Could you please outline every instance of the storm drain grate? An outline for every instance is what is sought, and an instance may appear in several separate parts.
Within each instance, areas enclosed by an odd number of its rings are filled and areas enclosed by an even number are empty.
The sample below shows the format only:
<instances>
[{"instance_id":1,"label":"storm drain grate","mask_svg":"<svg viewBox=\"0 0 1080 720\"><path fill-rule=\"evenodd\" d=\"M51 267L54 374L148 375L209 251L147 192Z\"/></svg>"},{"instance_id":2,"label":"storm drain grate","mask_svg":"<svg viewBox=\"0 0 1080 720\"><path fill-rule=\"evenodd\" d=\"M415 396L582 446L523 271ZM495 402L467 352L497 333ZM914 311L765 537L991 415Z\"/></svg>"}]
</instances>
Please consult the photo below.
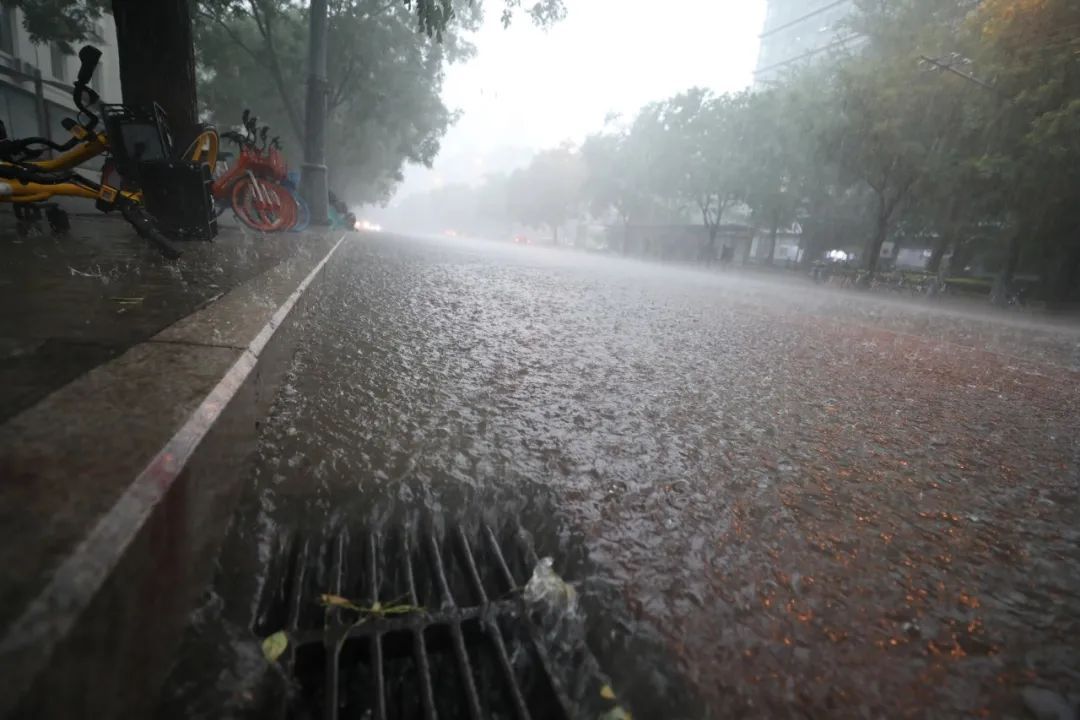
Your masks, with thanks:
<instances>
[{"instance_id":1,"label":"storm drain grate","mask_svg":"<svg viewBox=\"0 0 1080 720\"><path fill-rule=\"evenodd\" d=\"M280 661L293 682L282 716L291 719L370 718L374 720L408 719L569 718L579 714L574 698L599 696L600 677L576 671L567 679L565 663L554 669L537 620L531 617L521 592L538 560L527 536L515 527L497 535L485 525L470 536L459 526L440 533L431 530L383 535L368 532L354 539L344 532L326 541L294 539L261 605L257 631L265 635L284 628L290 641ZM348 598L349 605L334 604L333 598ZM573 651L577 658L588 653L583 646Z\"/></svg>"}]
</instances>

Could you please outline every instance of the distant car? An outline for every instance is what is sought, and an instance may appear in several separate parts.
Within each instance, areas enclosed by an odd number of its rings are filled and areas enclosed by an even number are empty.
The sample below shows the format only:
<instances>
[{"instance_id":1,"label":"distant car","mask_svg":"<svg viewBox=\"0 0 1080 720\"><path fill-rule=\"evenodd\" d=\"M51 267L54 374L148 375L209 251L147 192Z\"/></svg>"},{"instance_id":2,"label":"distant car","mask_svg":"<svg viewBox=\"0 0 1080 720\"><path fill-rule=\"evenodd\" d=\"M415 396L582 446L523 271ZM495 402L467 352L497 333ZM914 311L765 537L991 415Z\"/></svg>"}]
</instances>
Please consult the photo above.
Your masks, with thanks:
<instances>
[{"instance_id":1,"label":"distant car","mask_svg":"<svg viewBox=\"0 0 1080 720\"><path fill-rule=\"evenodd\" d=\"M513 239L513 243L521 245L531 245L532 243L530 239L526 236L522 235L516 235Z\"/></svg>"}]
</instances>

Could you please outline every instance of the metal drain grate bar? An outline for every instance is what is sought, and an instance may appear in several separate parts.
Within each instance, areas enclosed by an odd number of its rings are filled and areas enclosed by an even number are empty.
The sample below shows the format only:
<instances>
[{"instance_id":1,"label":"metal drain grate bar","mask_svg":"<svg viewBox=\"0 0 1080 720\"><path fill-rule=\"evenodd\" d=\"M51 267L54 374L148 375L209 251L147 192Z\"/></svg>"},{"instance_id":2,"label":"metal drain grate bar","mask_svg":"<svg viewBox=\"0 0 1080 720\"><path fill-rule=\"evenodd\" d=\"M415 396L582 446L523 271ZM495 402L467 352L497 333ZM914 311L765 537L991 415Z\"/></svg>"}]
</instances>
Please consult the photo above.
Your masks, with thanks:
<instances>
[{"instance_id":1,"label":"metal drain grate bar","mask_svg":"<svg viewBox=\"0 0 1080 720\"><path fill-rule=\"evenodd\" d=\"M329 720L333 720L336 715L336 709L339 700L338 693L340 676L339 671L339 663L340 643L335 643L330 651L326 653L325 668L325 683L326 707L323 715ZM333 540L330 582L330 593L341 595L344 570L344 538L341 534ZM335 608L327 607L324 611L324 621L325 627L329 628L340 622L340 614Z\"/></svg>"},{"instance_id":2,"label":"metal drain grate bar","mask_svg":"<svg viewBox=\"0 0 1080 720\"><path fill-rule=\"evenodd\" d=\"M516 604L510 600L491 603L488 607L460 608L425 613L421 621L414 617L387 617L380 620L377 626L373 623L367 623L354 627L345 625L326 630L316 629L300 630L289 633L290 642L299 646L322 643L325 639L328 643L333 639L338 641L359 640L366 643L376 634L383 636L402 632L407 633L436 626L444 626L448 629L454 624L464 625L470 623L482 625L489 614L516 620L521 618L521 613Z\"/></svg>"},{"instance_id":3,"label":"metal drain grate bar","mask_svg":"<svg viewBox=\"0 0 1080 720\"><path fill-rule=\"evenodd\" d=\"M453 648L457 663L457 669L464 686L469 713L472 720L481 720L480 700L471 669L460 621L455 619L450 622L450 629ZM456 605L448 583L441 551L434 532L428 532L428 543L431 563L435 572L444 609L455 608Z\"/></svg>"},{"instance_id":4,"label":"metal drain grate bar","mask_svg":"<svg viewBox=\"0 0 1080 720\"><path fill-rule=\"evenodd\" d=\"M505 587L507 593L515 589L515 582L506 560L500 548L497 540L493 532L489 526L484 526L483 530L483 534L494 557Z\"/></svg>"},{"instance_id":5,"label":"metal drain grate bar","mask_svg":"<svg viewBox=\"0 0 1080 720\"><path fill-rule=\"evenodd\" d=\"M373 707L375 720L386 720L387 713L386 702L384 662L381 632L374 632L369 639L369 652L372 659L372 671L374 676L375 702ZM373 533L369 533L367 537L367 570L368 586L366 590L367 599L370 606L374 606L379 600L378 554L377 549L377 536Z\"/></svg>"},{"instance_id":6,"label":"metal drain grate bar","mask_svg":"<svg viewBox=\"0 0 1080 720\"><path fill-rule=\"evenodd\" d=\"M487 637L491 641L507 687L510 691L512 701L519 720L531 720L525 701L511 665L505 645L499 629L489 615L484 622ZM466 568L468 577L481 604L487 605L488 601L471 548L462 528L458 527L456 535ZM501 556L496 546L494 552Z\"/></svg>"},{"instance_id":7,"label":"metal drain grate bar","mask_svg":"<svg viewBox=\"0 0 1080 720\"><path fill-rule=\"evenodd\" d=\"M504 550L491 527L483 526L474 537L457 526L443 535L430 528L413 535L405 531L385 539L374 532L352 537L341 532L326 541L298 537L283 546L281 581L268 586L262 616L269 629L285 627L290 641L281 663L289 669L294 685L280 717L331 720L352 716L383 720L419 717L436 720L441 716L481 720L492 717L526 719L566 718L566 696L558 687L520 597L521 584L526 578L515 578L514 571L527 573L535 555L524 535L504 535L511 543ZM318 608L322 594L348 598L371 612L333 604ZM404 604L423 611L379 613L395 604Z\"/></svg>"},{"instance_id":8,"label":"metal drain grate bar","mask_svg":"<svg viewBox=\"0 0 1080 720\"><path fill-rule=\"evenodd\" d=\"M413 649L414 657L417 664L420 685L422 709L424 714L424 720L436 720L436 716L433 687L425 640L422 630L417 630L412 633ZM417 591L411 551L408 538L404 536L402 553L409 605L419 606L419 599Z\"/></svg>"}]
</instances>

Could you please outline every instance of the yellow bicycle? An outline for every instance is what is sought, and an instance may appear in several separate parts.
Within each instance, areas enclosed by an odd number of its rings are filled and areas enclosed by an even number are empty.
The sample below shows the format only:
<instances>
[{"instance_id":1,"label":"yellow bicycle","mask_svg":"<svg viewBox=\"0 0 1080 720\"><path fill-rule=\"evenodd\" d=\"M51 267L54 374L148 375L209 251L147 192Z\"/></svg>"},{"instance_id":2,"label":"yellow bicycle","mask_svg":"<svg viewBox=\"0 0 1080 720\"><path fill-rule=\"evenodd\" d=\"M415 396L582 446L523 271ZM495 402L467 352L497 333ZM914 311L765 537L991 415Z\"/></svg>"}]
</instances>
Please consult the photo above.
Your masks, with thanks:
<instances>
[{"instance_id":1,"label":"yellow bicycle","mask_svg":"<svg viewBox=\"0 0 1080 720\"><path fill-rule=\"evenodd\" d=\"M79 52L81 65L73 90L73 99L79 111L78 119L65 118L62 123L72 137L62 145L40 137L9 140L0 122L0 202L12 203L19 220L39 219L42 209L54 230L67 231L69 224L65 213L49 200L60 197L91 198L104 213L118 209L139 234L159 247L165 257L177 258L181 254L164 232L148 205L162 209L157 214L170 215L172 236L211 239L216 232L209 191L210 169L216 165L219 145L217 131L204 126L176 163L171 158L171 140L160 108L138 109L120 105L102 105L105 129L97 129L102 119L90 109L99 105L101 97L88 85L102 53L89 45ZM91 159L108 154L100 183L75 170ZM40 159L49 149L58 153L55 157Z\"/></svg>"}]
</instances>

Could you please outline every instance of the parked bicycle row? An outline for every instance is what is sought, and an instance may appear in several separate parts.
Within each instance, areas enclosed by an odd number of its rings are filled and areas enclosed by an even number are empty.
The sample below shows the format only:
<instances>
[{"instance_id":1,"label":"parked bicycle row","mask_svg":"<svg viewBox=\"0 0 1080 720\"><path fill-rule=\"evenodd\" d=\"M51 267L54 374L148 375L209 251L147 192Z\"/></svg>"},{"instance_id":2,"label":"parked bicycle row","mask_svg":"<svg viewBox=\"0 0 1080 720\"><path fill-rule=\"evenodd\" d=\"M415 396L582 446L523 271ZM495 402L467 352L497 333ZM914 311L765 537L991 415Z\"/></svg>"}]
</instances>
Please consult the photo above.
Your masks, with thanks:
<instances>
[{"instance_id":1,"label":"parked bicycle row","mask_svg":"<svg viewBox=\"0 0 1080 720\"><path fill-rule=\"evenodd\" d=\"M301 231L310 225L310 211L299 191L300 173L288 169L279 137L269 137L270 127L258 125L258 118L245 109L241 121L242 131L228 131L221 134L222 138L236 144L239 154L219 151L211 190L216 216L231 208L239 220L250 228L264 232ZM330 217L331 227L355 228L356 219L331 191L330 196ZM231 167L228 162L234 158L235 162Z\"/></svg>"},{"instance_id":2,"label":"parked bicycle row","mask_svg":"<svg viewBox=\"0 0 1080 720\"><path fill-rule=\"evenodd\" d=\"M811 278L818 284L829 284L841 288L867 288L900 295L936 297L951 295L985 295L992 291L991 283L984 280L961 277L942 277L934 273L898 270L876 274L871 280L865 270L817 263L810 270ZM1028 304L1028 287L1017 284L1004 298L1008 306L1023 307Z\"/></svg>"},{"instance_id":3,"label":"parked bicycle row","mask_svg":"<svg viewBox=\"0 0 1080 720\"><path fill-rule=\"evenodd\" d=\"M241 129L219 133L212 125L198 127L195 137L182 151L174 145L165 115L157 105L143 106L104 103L90 84L102 53L88 45L79 52L81 65L73 89L73 100L80 113L74 118L65 118L62 124L72 137L62 144L40 136L11 140L0 122L0 202L12 203L20 229L45 219L55 232L67 232L70 222L56 200L67 197L94 200L97 209L105 213L119 211L138 233L159 248L166 257L175 258L182 254L175 241L214 239L218 231L217 219L229 208L245 226L261 232L301 231L309 226L311 213L299 193L299 174L289 170L280 141L247 110L243 112ZM330 219L337 227L354 228L356 218L332 195ZM85 171L101 157L100 182ZM222 137L237 146L237 153L219 152Z\"/></svg>"}]
</instances>

